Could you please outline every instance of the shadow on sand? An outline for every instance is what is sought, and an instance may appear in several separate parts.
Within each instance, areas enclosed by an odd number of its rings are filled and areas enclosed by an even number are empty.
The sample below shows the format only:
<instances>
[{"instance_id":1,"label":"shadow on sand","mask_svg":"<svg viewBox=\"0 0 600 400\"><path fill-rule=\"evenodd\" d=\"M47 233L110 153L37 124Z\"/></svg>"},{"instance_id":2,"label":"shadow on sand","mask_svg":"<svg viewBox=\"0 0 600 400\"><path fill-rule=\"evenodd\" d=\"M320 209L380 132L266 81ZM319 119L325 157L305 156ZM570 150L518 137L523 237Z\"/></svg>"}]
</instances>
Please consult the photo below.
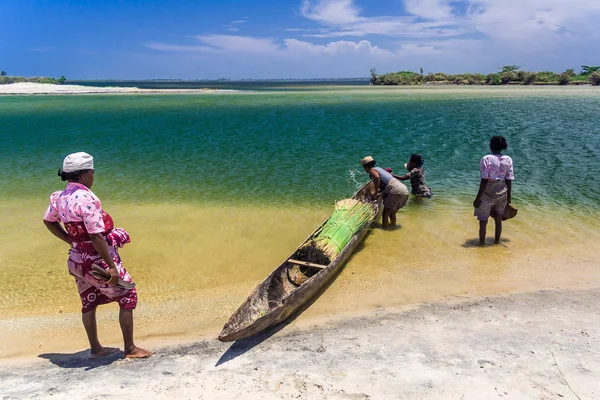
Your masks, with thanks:
<instances>
[{"instance_id":1,"label":"shadow on sand","mask_svg":"<svg viewBox=\"0 0 600 400\"><path fill-rule=\"evenodd\" d=\"M244 354L279 332L290 324L315 302L335 281L344 268L340 268L336 274L310 299L287 319L276 325L260 333L245 339L242 339L234 342L220 358L215 365L217 367L238 357L239 356ZM364 239L357 247L351 257L347 260L345 264L351 261L355 255L364 249L365 245Z\"/></svg>"},{"instance_id":2,"label":"shadow on sand","mask_svg":"<svg viewBox=\"0 0 600 400\"><path fill-rule=\"evenodd\" d=\"M397 224L384 226L381 224L376 225L375 228L378 229L385 231L393 231L402 229L402 225L398 223Z\"/></svg>"},{"instance_id":3,"label":"shadow on sand","mask_svg":"<svg viewBox=\"0 0 600 400\"><path fill-rule=\"evenodd\" d=\"M494 239L492 238L487 238L484 246L479 245L479 238L474 238L472 239L466 240L462 245L462 247L469 248L485 247L490 246L494 246L498 245L506 247L506 243L510 243L510 239L501 239L499 244L494 243Z\"/></svg>"},{"instance_id":4,"label":"shadow on sand","mask_svg":"<svg viewBox=\"0 0 600 400\"><path fill-rule=\"evenodd\" d=\"M117 351L97 359L89 359L89 349L75 353L46 353L38 355L39 358L47 359L48 360L55 365L62 368L83 368L87 371L103 366L105 366L123 358L123 352Z\"/></svg>"}]
</instances>

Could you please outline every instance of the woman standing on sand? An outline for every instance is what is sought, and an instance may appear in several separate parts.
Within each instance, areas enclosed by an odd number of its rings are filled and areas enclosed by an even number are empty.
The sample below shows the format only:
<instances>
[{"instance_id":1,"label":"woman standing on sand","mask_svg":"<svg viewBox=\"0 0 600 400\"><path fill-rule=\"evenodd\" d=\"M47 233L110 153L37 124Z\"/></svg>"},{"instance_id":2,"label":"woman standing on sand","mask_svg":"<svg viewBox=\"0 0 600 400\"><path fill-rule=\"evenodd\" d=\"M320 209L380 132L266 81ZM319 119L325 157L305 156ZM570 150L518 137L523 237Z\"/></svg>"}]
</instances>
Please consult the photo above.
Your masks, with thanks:
<instances>
[{"instance_id":1,"label":"woman standing on sand","mask_svg":"<svg viewBox=\"0 0 600 400\"><path fill-rule=\"evenodd\" d=\"M475 208L474 214L479 221L480 226L479 231L479 243L482 247L485 244L486 228L491 211L494 210L495 230L495 242L497 245L500 241L502 230L502 218L507 204L511 203L512 187L512 181L514 180L513 163L511 157L501 154L502 150L508 149L506 139L502 136L493 136L490 141L490 149L492 154L487 155L482 158L480 162L480 187L473 204Z\"/></svg>"},{"instance_id":2,"label":"woman standing on sand","mask_svg":"<svg viewBox=\"0 0 600 400\"><path fill-rule=\"evenodd\" d=\"M86 153L80 152L68 155L64 160L62 171L58 171L63 181L69 181L65 190L54 192L50 198L50 204L44 216L44 223L51 233L71 246L68 262L69 273L74 276L82 303L82 319L90 345L90 358L98 358L114 352L119 349L104 347L100 344L97 334L96 313L97 306L115 301L120 305L119 319L124 341L124 353L127 358L143 358L151 356L151 352L135 346L133 339L133 311L137 304L137 294L131 278L123 266L117 249L130 241L129 235L122 228L114 228L112 218L102 210L101 202L91 190L94 180L94 170L93 157ZM92 275L94 264L105 270L111 276L108 281ZM116 286L120 280L122 286ZM60 223L64 224L64 230Z\"/></svg>"},{"instance_id":3,"label":"woman standing on sand","mask_svg":"<svg viewBox=\"0 0 600 400\"><path fill-rule=\"evenodd\" d=\"M392 174L379 167L375 167L376 162L370 155L361 160L361 164L370 177L374 184L376 193L382 196L384 208L382 216L382 225L387 227L389 218L391 225L396 225L396 214L398 210L406 205L409 197L409 192L407 187L401 182L392 176Z\"/></svg>"}]
</instances>

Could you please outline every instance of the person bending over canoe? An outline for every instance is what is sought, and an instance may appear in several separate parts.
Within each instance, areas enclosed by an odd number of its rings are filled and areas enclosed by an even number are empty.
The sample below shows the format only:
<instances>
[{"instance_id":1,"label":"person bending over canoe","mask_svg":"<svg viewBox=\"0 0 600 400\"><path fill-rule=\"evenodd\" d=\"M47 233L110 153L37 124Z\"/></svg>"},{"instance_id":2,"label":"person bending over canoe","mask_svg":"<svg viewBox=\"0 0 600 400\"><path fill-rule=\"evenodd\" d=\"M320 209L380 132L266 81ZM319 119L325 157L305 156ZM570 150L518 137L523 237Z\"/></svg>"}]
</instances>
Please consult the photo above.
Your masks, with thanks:
<instances>
[{"instance_id":1,"label":"person bending over canoe","mask_svg":"<svg viewBox=\"0 0 600 400\"><path fill-rule=\"evenodd\" d=\"M64 191L55 191L50 198L50 204L44 216L44 223L51 233L71 246L68 261L68 271L75 279L82 304L82 319L90 345L90 358L98 358L114 352L119 349L104 347L100 344L97 333L96 318L96 309L98 305L114 302L118 302L120 309L119 319L124 341L124 353L127 358L143 358L151 356L151 352L136 346L133 339L133 311L137 304L137 293L130 276L123 266L117 249L130 241L129 235L122 228L114 228L112 218L103 211L100 201L90 189L94 182L94 172L93 157L86 153L81 152L68 155L64 160L62 170L59 175L63 181L69 181ZM93 265L100 266L100 270L109 280L103 279L94 273ZM64 228L59 223L64 223Z\"/></svg>"},{"instance_id":2,"label":"person bending over canoe","mask_svg":"<svg viewBox=\"0 0 600 400\"><path fill-rule=\"evenodd\" d=\"M406 186L382 168L375 166L376 162L370 155L361 160L361 164L374 183L376 194L382 196L384 208L382 216L382 225L385 226L396 224L396 214L398 210L406 205L409 197L409 192Z\"/></svg>"}]
</instances>

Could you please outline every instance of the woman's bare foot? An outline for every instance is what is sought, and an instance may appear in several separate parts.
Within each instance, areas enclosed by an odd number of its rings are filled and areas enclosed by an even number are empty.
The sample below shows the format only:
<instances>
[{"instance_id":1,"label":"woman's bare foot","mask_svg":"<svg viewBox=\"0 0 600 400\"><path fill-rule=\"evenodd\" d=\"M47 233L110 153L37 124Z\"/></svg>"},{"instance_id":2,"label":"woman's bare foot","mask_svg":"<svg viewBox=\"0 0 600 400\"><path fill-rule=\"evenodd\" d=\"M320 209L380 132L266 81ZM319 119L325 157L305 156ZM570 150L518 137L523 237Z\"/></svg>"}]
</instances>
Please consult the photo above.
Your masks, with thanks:
<instances>
[{"instance_id":1,"label":"woman's bare foot","mask_svg":"<svg viewBox=\"0 0 600 400\"><path fill-rule=\"evenodd\" d=\"M90 354L89 358L92 359L97 359L106 356L115 352L119 350L118 348L108 347L103 347L101 351L95 352L90 352Z\"/></svg>"},{"instance_id":2,"label":"woman's bare foot","mask_svg":"<svg viewBox=\"0 0 600 400\"><path fill-rule=\"evenodd\" d=\"M125 353L125 358L147 358L151 356L152 356L152 352L149 351L135 346Z\"/></svg>"}]
</instances>

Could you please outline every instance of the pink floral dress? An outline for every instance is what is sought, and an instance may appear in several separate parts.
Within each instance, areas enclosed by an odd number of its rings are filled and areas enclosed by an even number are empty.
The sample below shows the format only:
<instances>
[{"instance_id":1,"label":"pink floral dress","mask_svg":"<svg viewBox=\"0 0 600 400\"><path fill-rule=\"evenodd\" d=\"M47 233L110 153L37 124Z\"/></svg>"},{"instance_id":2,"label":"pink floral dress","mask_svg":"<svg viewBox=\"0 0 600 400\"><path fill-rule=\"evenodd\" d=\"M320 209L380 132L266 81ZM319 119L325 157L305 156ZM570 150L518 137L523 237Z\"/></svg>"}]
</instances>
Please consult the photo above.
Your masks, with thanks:
<instances>
[{"instance_id":1,"label":"pink floral dress","mask_svg":"<svg viewBox=\"0 0 600 400\"><path fill-rule=\"evenodd\" d=\"M79 183L70 182L65 190L54 192L50 198L50 204L44 216L44 220L51 222L62 222L72 244L68 262L69 273L74 277L82 303L82 312L85 313L93 310L99 305L116 301L123 310L134 310L137 304L137 294L136 289L126 289L119 286L109 286L106 282L91 275L91 264L96 264L108 270L108 266L96 251L90 239L90 234L102 233L107 242L110 254L117 268L121 279L127 282L132 282L132 278L123 266L118 252L118 248L129 242L130 238L126 231L120 228L114 228L112 218L103 210L99 199L90 189Z\"/></svg>"}]
</instances>

